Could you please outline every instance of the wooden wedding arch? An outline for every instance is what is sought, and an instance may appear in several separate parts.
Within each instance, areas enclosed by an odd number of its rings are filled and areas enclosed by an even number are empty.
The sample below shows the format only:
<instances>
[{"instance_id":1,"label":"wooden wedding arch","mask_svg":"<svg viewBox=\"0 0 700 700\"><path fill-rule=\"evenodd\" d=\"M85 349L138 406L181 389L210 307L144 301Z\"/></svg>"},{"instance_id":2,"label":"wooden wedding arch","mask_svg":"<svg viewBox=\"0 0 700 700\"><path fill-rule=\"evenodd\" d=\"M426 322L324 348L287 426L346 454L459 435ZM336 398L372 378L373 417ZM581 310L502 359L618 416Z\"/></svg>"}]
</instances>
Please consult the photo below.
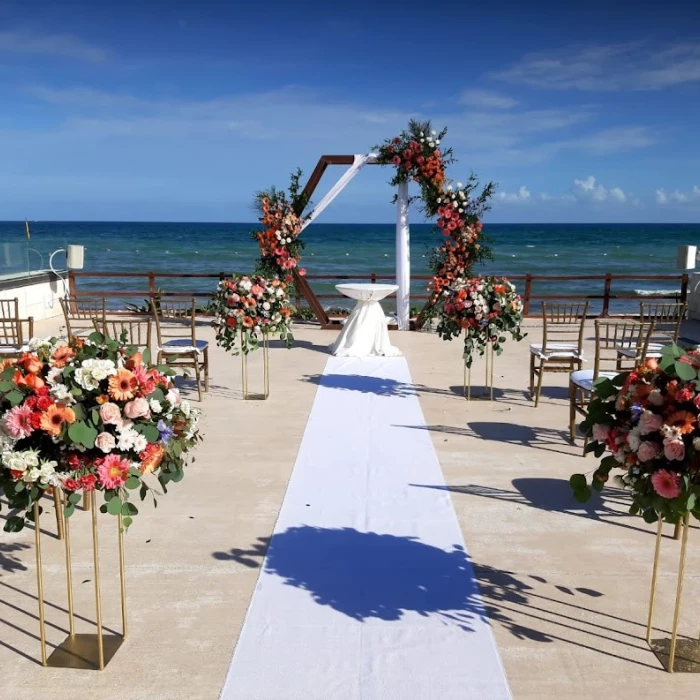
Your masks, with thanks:
<instances>
[{"instance_id":1,"label":"wooden wedding arch","mask_svg":"<svg viewBox=\"0 0 700 700\"><path fill-rule=\"evenodd\" d=\"M410 261L408 234L408 186L407 183L398 187L397 204L397 283L399 287L397 294L397 310L399 329L409 330L408 309L409 309ZM339 165L354 166L358 155L322 155L304 187L302 201L309 203L319 183L329 165ZM293 271L295 284L298 292L306 301L323 329L337 327L341 321L330 319L306 278L300 275L295 267ZM363 157L368 165L378 165L376 158L371 155ZM303 209L294 213L301 217L304 213Z\"/></svg>"}]
</instances>

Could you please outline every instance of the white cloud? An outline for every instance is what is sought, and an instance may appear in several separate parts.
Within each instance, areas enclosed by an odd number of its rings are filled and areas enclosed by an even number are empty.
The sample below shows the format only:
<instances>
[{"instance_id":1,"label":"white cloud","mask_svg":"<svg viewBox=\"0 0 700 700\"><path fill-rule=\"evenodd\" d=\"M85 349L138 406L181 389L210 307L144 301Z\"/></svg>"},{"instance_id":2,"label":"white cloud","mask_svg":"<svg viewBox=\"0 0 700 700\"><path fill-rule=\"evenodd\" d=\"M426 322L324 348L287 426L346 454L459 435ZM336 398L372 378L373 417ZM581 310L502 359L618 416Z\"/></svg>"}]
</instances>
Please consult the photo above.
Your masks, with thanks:
<instances>
[{"instance_id":1,"label":"white cloud","mask_svg":"<svg viewBox=\"0 0 700 700\"><path fill-rule=\"evenodd\" d=\"M550 201L554 198L552 196L545 192L541 192L543 193L540 193L539 198L541 201Z\"/></svg>"},{"instance_id":2,"label":"white cloud","mask_svg":"<svg viewBox=\"0 0 700 700\"><path fill-rule=\"evenodd\" d=\"M689 192L683 192L677 189L670 192L667 192L664 188L660 188L655 191L655 196L657 204L665 205L671 203L684 204L700 200L700 187L695 184Z\"/></svg>"},{"instance_id":3,"label":"white cloud","mask_svg":"<svg viewBox=\"0 0 700 700\"><path fill-rule=\"evenodd\" d=\"M573 194L576 199L581 200L588 200L599 203L609 201L623 203L627 201L627 195L621 188L616 186L610 189L597 182L596 178L592 175L582 179L575 179L573 183Z\"/></svg>"},{"instance_id":4,"label":"white cloud","mask_svg":"<svg viewBox=\"0 0 700 700\"><path fill-rule=\"evenodd\" d=\"M499 93L487 90L473 89L468 89L462 93L459 99L459 103L467 106L480 108L509 109L517 105L517 101Z\"/></svg>"},{"instance_id":5,"label":"white cloud","mask_svg":"<svg viewBox=\"0 0 700 700\"><path fill-rule=\"evenodd\" d=\"M620 44L587 46L576 50L564 49L556 52L527 54L521 61L491 76L505 82L528 85L539 88L560 90L571 89L587 91L638 90L654 90L682 84L700 81L700 43L688 42L667 46L641 42L630 42Z\"/></svg>"},{"instance_id":6,"label":"white cloud","mask_svg":"<svg viewBox=\"0 0 700 700\"><path fill-rule=\"evenodd\" d=\"M496 193L496 198L505 203L523 203L531 200L531 193L526 186L521 186L517 192L510 193L503 191Z\"/></svg>"},{"instance_id":7,"label":"white cloud","mask_svg":"<svg viewBox=\"0 0 700 700\"><path fill-rule=\"evenodd\" d=\"M64 34L38 34L34 32L19 30L0 31L0 53L23 55L39 55L73 59L90 63L104 63L108 57L108 53L101 48L84 41L75 36Z\"/></svg>"}]
</instances>

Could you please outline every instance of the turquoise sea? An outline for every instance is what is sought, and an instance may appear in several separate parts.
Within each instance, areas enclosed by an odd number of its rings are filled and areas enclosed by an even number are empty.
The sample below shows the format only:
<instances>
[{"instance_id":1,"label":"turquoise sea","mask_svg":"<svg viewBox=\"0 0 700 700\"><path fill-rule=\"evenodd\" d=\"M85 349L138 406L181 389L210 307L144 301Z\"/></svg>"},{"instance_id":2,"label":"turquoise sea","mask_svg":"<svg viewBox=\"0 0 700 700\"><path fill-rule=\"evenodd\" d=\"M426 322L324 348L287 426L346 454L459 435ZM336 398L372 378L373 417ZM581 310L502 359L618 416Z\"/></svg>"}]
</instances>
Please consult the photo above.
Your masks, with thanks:
<instances>
[{"instance_id":1,"label":"turquoise sea","mask_svg":"<svg viewBox=\"0 0 700 700\"><path fill-rule=\"evenodd\" d=\"M0 222L0 275L16 274L31 269L46 269L50 252L69 243L85 245L85 271L138 272L252 272L259 250L250 236L254 223L178 223L30 222L31 240L26 239L24 222ZM675 269L677 245L700 243L700 225L628 224L486 224L483 232L489 237L495 260L482 266L481 271L502 275L524 274L577 276L595 274L681 274ZM302 234L306 245L303 264L310 275L393 275L395 227L391 224L313 224ZM430 225L411 225L412 274L427 275L428 251L442 240ZM534 284L532 293L574 294L602 294L603 282L579 280ZM679 289L675 281L630 280L614 284L613 291L619 294L671 293ZM171 291L209 291L215 281L188 280L157 285ZM146 292L147 286L141 282L112 280L109 288ZM82 279L80 289L105 289L105 281ZM333 281L311 283L318 292L333 292ZM612 310L639 307L635 302L619 302ZM425 283L415 281L414 293L425 293ZM54 265L63 266L64 258L57 255ZM339 303L328 299L327 305Z\"/></svg>"}]
</instances>

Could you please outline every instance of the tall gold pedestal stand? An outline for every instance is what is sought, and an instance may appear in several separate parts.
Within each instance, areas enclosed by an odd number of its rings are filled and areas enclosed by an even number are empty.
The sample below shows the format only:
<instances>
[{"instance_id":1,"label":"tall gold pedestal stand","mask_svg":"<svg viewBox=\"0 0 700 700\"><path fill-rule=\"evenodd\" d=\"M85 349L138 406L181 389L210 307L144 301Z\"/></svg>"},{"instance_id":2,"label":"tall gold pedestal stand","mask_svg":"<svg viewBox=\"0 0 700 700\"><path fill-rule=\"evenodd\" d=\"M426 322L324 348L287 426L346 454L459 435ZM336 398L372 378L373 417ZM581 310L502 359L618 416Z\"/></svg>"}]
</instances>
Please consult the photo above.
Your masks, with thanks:
<instances>
[{"instance_id":1,"label":"tall gold pedestal stand","mask_svg":"<svg viewBox=\"0 0 700 700\"><path fill-rule=\"evenodd\" d=\"M485 400L494 401L494 359L495 355L494 351L493 344L489 342L485 355L485 375L484 394L479 396L472 396L471 375L471 367L467 367L466 360L464 364L463 395L467 401L476 400Z\"/></svg>"},{"instance_id":2,"label":"tall gold pedestal stand","mask_svg":"<svg viewBox=\"0 0 700 700\"><path fill-rule=\"evenodd\" d=\"M75 633L71 557L70 518L63 518L69 626L69 637L47 657L41 546L40 513L38 504L34 503L35 542L42 665L46 666L79 669L103 669L127 637L126 591L122 516L118 515L118 542L122 624L122 635L103 634L98 543L97 511L94 491L89 494L88 499L91 513L97 632L91 634Z\"/></svg>"},{"instance_id":3,"label":"tall gold pedestal stand","mask_svg":"<svg viewBox=\"0 0 700 700\"><path fill-rule=\"evenodd\" d=\"M263 334L263 339L261 344L263 357L263 376L264 390L262 394L252 394L248 392L248 375L247 354L243 352L243 336L241 333L242 380L242 391L244 400L264 400L268 399L270 392L269 383L270 385L269 374L269 343L268 334Z\"/></svg>"},{"instance_id":4,"label":"tall gold pedestal stand","mask_svg":"<svg viewBox=\"0 0 700 700\"><path fill-rule=\"evenodd\" d=\"M685 515L681 525L682 531L677 586L672 630L670 639L666 638L652 639L653 622L659 559L661 547L663 520L659 519L658 524L652 578L646 640L663 666L669 673L680 672L700 673L700 641L696 639L678 638L678 632L689 529L689 515Z\"/></svg>"}]
</instances>

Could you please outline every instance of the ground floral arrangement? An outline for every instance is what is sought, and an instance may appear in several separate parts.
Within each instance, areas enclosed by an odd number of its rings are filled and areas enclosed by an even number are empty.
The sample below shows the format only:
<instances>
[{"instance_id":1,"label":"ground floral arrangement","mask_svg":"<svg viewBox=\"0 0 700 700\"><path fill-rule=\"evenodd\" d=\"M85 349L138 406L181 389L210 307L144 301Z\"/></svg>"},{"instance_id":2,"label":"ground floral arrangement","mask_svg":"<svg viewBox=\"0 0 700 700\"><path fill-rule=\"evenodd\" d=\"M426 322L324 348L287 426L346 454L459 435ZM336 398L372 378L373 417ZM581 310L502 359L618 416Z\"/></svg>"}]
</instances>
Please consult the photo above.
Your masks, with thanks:
<instances>
[{"instance_id":1,"label":"ground floral arrangement","mask_svg":"<svg viewBox=\"0 0 700 700\"><path fill-rule=\"evenodd\" d=\"M245 354L258 348L260 339L272 335L276 335L285 342L288 348L293 345L293 336L291 332L291 321L294 309L289 299L285 282L277 278L267 279L259 275L249 276L235 276L231 279L222 280L219 284L211 306L215 318L213 323L216 333L217 344L233 354L238 354L240 349Z\"/></svg>"},{"instance_id":2,"label":"ground floral arrangement","mask_svg":"<svg viewBox=\"0 0 700 700\"><path fill-rule=\"evenodd\" d=\"M65 516L72 515L84 492L102 491L105 502L99 510L114 515L122 514L124 527L128 528L139 509L129 499L137 491L142 501L150 492L157 506L157 483L165 493L168 483L182 480L188 454L200 439L198 424L200 413L183 400L171 383L172 369L150 364L150 352L128 347L94 332L88 339L75 339L69 344L54 338L30 341L30 350L18 359L5 359L0 372L0 440L2 444L0 487L12 511L21 511L7 518L4 529L11 532L21 531L27 520L33 520L33 507L46 492L59 488L66 496Z\"/></svg>"},{"instance_id":3,"label":"ground floral arrangement","mask_svg":"<svg viewBox=\"0 0 700 700\"><path fill-rule=\"evenodd\" d=\"M622 469L622 475L615 478L616 483L632 492L633 504L629 511L634 514L641 513L645 521L651 523L661 518L675 524L688 513L700 520L700 378L700 350L685 351L674 345L663 348L661 360L650 359L629 373L623 373L612 379L601 378L594 385L594 393L582 431L593 440L586 448L602 459L589 484L585 474L574 474L570 480L576 499L584 503L591 497L591 490L602 491L613 469Z\"/></svg>"},{"instance_id":4,"label":"ground floral arrangement","mask_svg":"<svg viewBox=\"0 0 700 700\"><path fill-rule=\"evenodd\" d=\"M464 358L467 366L471 367L475 352L482 356L490 344L499 356L502 352L502 343L506 341L505 333L509 333L514 340L520 341L523 336L521 332L523 305L520 297L516 294L514 286L505 278L486 277L486 278L457 279L448 287L443 290L436 303L437 333L443 339L450 340L464 333Z\"/></svg>"}]
</instances>

